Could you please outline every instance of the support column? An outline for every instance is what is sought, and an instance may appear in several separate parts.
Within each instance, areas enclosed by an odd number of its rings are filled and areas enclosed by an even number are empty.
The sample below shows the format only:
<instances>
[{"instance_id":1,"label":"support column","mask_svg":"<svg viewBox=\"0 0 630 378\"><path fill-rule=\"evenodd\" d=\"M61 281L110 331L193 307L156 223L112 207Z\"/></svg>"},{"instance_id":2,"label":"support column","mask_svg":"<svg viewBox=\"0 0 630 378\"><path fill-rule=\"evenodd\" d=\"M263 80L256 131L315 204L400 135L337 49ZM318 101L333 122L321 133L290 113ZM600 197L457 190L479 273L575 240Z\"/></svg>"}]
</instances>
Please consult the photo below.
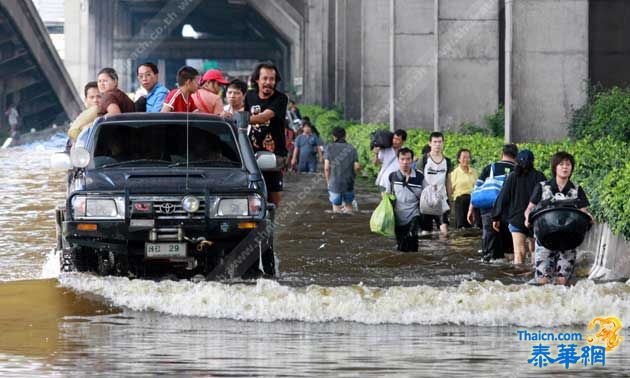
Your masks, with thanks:
<instances>
[{"instance_id":1,"label":"support column","mask_svg":"<svg viewBox=\"0 0 630 378\"><path fill-rule=\"evenodd\" d=\"M434 19L435 15L434 0L396 0L394 10L394 66L393 85L394 123L396 128L422 128L431 131L434 127L434 115L435 51L435 40L434 36L435 24Z\"/></svg>"},{"instance_id":2,"label":"support column","mask_svg":"<svg viewBox=\"0 0 630 378\"><path fill-rule=\"evenodd\" d=\"M363 51L363 89L362 98L363 102L361 118L363 122L388 123L390 119L390 108L389 104L390 90L390 61L388 52L390 48L390 0L371 0L362 2L363 8L363 39L362 43Z\"/></svg>"},{"instance_id":3,"label":"support column","mask_svg":"<svg viewBox=\"0 0 630 378\"><path fill-rule=\"evenodd\" d=\"M345 117L355 120L361 120L362 116L363 92L363 67L364 63L363 58L363 11L362 0L343 0L346 4L346 18L341 20L340 28L344 30L346 35L344 49L339 49L340 53L345 57L345 63L344 67L345 73L345 89L342 93L344 97L344 107Z\"/></svg>"},{"instance_id":4,"label":"support column","mask_svg":"<svg viewBox=\"0 0 630 378\"><path fill-rule=\"evenodd\" d=\"M520 0L513 3L513 89L513 120L512 139L517 142L528 140L554 140L567 137L567 125L573 108L577 108L583 105L587 98L586 84L588 77L589 47L588 36L589 26L589 0Z\"/></svg>"},{"instance_id":5,"label":"support column","mask_svg":"<svg viewBox=\"0 0 630 378\"><path fill-rule=\"evenodd\" d=\"M328 16L328 1L316 0L309 0L307 4L305 46L306 51L305 72L305 102L321 105L325 105L328 88Z\"/></svg>"},{"instance_id":6,"label":"support column","mask_svg":"<svg viewBox=\"0 0 630 378\"><path fill-rule=\"evenodd\" d=\"M394 131L396 128L395 94L395 63L396 59L395 50L395 21L396 23L395 14L396 0L391 0L389 12L390 22L389 39L390 37L389 62L389 82L390 86L389 95L389 119L390 131Z\"/></svg>"},{"instance_id":7,"label":"support column","mask_svg":"<svg viewBox=\"0 0 630 378\"><path fill-rule=\"evenodd\" d=\"M346 23L348 0L339 0L334 3L335 21L334 57L336 64L334 72L334 79L335 83L333 100L335 104L340 106L345 109L347 103L345 94L346 90L346 61L347 63L346 52L347 48L346 41L347 37L346 30Z\"/></svg>"},{"instance_id":8,"label":"support column","mask_svg":"<svg viewBox=\"0 0 630 378\"><path fill-rule=\"evenodd\" d=\"M458 130L463 123L470 122L482 125L485 116L496 112L498 108L499 36L499 15L498 0L439 0L438 28L439 32L438 37L437 71L438 85L436 89L439 116L435 129L444 130Z\"/></svg>"},{"instance_id":9,"label":"support column","mask_svg":"<svg viewBox=\"0 0 630 378\"><path fill-rule=\"evenodd\" d=\"M89 1L88 7L89 11L89 33L88 56L89 68L88 72L89 76L95 80L97 72L104 67L112 67L114 63L113 61L114 13L115 9L114 5L109 2L99 1Z\"/></svg>"},{"instance_id":10,"label":"support column","mask_svg":"<svg viewBox=\"0 0 630 378\"><path fill-rule=\"evenodd\" d=\"M64 0L64 36L66 43L65 49L64 64L78 93L83 93L83 86L89 81L97 79L90 76L89 57L89 37L91 28L88 22L88 11L90 0Z\"/></svg>"}]
</instances>

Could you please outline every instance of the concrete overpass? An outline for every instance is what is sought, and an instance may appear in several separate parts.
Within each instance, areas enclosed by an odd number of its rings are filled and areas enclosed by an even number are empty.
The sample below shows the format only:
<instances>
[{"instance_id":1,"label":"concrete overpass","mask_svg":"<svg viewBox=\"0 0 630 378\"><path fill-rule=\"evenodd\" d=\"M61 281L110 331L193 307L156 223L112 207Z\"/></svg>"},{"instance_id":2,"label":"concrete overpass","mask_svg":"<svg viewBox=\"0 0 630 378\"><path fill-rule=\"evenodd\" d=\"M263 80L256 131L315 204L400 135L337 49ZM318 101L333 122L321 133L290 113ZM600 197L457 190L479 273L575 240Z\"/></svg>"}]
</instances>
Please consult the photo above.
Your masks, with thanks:
<instances>
[{"instance_id":1,"label":"concrete overpass","mask_svg":"<svg viewBox=\"0 0 630 378\"><path fill-rule=\"evenodd\" d=\"M38 14L30 0L0 0L0 124L4 127L8 127L4 113L6 108L11 105L16 105L21 117L22 127L42 129L54 122L60 124L77 116L82 108L82 102L61 60L53 46Z\"/></svg>"},{"instance_id":2,"label":"concrete overpass","mask_svg":"<svg viewBox=\"0 0 630 378\"><path fill-rule=\"evenodd\" d=\"M246 58L254 60L272 59L281 67L285 89L297 93L303 102L342 107L347 117L365 122L388 122L392 127L458 130L464 122L482 123L484 116L495 112L500 103L508 103L512 116L511 139L515 141L556 139L566 136L566 127L572 110L586 101L588 81L614 85L628 85L630 25L623 20L630 15L630 4L623 0L241 0L65 0L67 53L65 62L77 86L93 79L99 68L113 65L122 75L122 87L128 91L134 88L135 64L147 59L156 60L172 88L174 70L188 58ZM182 27L190 24L201 37L182 38Z\"/></svg>"}]
</instances>

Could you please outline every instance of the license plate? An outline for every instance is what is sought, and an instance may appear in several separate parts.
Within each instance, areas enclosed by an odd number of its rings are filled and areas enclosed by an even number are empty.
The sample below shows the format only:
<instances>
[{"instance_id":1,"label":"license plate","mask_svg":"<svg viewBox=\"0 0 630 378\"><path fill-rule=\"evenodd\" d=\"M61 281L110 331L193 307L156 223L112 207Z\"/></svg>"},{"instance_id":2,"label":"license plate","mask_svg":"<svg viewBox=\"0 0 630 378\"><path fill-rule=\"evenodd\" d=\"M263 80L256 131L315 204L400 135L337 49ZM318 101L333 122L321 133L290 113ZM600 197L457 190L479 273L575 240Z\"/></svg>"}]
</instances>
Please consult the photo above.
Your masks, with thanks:
<instances>
[{"instance_id":1,"label":"license plate","mask_svg":"<svg viewBox=\"0 0 630 378\"><path fill-rule=\"evenodd\" d=\"M186 243L145 243L145 253L146 257L151 258L178 257L186 257Z\"/></svg>"}]
</instances>

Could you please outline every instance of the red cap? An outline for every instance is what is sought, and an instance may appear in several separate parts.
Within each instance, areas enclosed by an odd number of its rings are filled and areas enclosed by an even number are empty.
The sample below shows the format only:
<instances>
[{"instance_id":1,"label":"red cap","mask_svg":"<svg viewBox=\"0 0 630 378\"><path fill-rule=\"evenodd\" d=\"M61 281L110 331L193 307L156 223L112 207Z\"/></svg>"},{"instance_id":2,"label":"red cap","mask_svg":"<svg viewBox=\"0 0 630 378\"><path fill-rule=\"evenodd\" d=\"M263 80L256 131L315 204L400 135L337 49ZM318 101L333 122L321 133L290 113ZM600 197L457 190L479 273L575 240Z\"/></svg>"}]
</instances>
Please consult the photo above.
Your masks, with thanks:
<instances>
[{"instance_id":1,"label":"red cap","mask_svg":"<svg viewBox=\"0 0 630 378\"><path fill-rule=\"evenodd\" d=\"M210 70L209 70L204 74L202 78L202 82L209 81L215 81L219 83L220 84L224 85L228 84L228 82L223 76L220 70L216 69L212 69Z\"/></svg>"}]
</instances>

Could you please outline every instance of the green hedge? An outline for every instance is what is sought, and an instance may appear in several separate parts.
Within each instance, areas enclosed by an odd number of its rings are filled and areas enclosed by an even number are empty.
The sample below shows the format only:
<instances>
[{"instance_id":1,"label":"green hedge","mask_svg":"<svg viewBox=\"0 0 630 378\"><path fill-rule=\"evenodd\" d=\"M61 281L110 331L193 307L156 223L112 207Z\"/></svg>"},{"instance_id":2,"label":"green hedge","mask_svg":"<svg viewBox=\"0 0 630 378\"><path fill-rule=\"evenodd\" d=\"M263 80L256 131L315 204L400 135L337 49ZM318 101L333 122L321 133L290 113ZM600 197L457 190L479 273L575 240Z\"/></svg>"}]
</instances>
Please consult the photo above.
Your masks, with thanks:
<instances>
[{"instance_id":1,"label":"green hedge","mask_svg":"<svg viewBox=\"0 0 630 378\"><path fill-rule=\"evenodd\" d=\"M576 160L575 174L571 180L584 187L591 203L590 209L599 222L607 222L613 231L630 240L630 202L628 198L630 191L630 163L626 163L625 157L630 145L612 136L601 138L587 136L577 141L566 140L554 143L527 143L519 144L520 149L528 148L534 153L536 167L544 172L547 177L551 177L549 162L554 153L563 150L573 154ZM346 129L348 142L355 146L365 175L372 177L377 175L379 168L371 163L372 154L369 148L370 134L377 129L389 127L384 124L359 124L344 120L337 111L323 109L319 107L302 105L300 109L303 115L308 116L318 129L323 140L331 141L330 131L338 125ZM478 133L469 135L445 132L445 154L455 162L456 153L461 148L466 148L472 151L473 166L480 170L486 165L499 159L503 139ZM406 145L414 150L417 156L428 140L429 131L410 128Z\"/></svg>"},{"instance_id":2,"label":"green hedge","mask_svg":"<svg viewBox=\"0 0 630 378\"><path fill-rule=\"evenodd\" d=\"M609 135L626 142L630 142L630 89L624 89L615 87L608 90L602 90L599 88L591 88L586 104L573 112L572 118L569 127L569 132L572 137L580 139L589 136L597 137L604 135Z\"/></svg>"}]
</instances>

